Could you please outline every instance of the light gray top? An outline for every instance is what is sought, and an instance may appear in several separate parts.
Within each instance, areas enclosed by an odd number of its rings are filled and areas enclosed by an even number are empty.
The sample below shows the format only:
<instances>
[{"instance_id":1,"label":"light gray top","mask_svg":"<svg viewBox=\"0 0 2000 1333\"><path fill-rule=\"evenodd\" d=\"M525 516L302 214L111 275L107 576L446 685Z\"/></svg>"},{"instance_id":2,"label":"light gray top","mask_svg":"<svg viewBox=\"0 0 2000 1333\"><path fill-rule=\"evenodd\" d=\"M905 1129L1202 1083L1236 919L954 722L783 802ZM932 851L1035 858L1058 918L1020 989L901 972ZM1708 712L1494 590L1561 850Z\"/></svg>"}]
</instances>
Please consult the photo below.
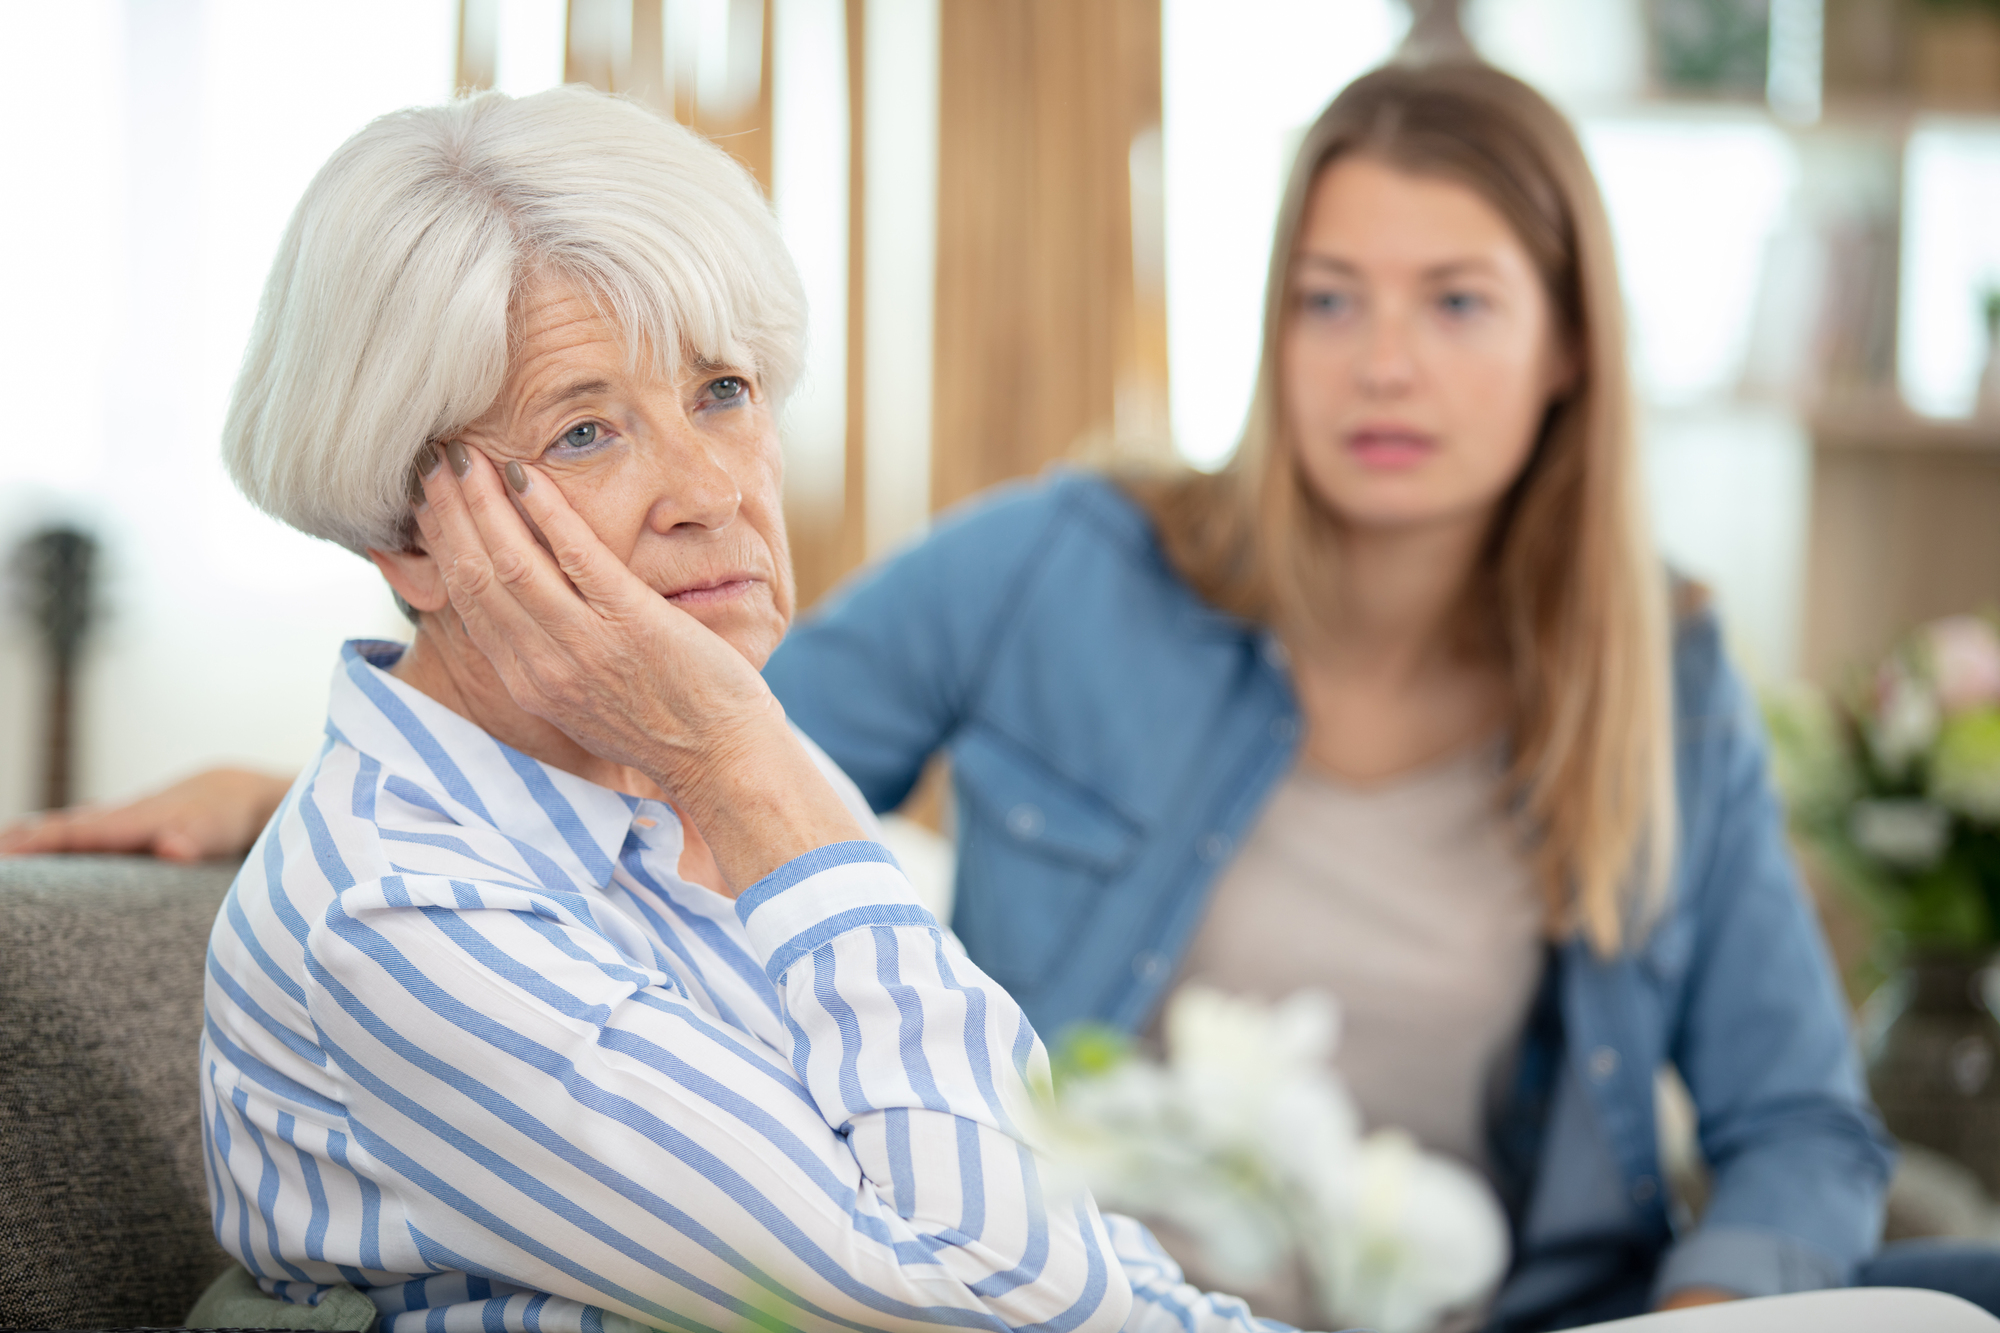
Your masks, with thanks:
<instances>
[{"instance_id":1,"label":"light gray top","mask_svg":"<svg viewBox=\"0 0 2000 1333\"><path fill-rule=\"evenodd\" d=\"M1427 1147L1484 1167L1484 1112L1489 1081L1512 1052L1543 963L1541 898L1500 800L1504 749L1496 742L1475 747L1385 783L1358 787L1302 765L1283 780L1217 887L1182 966L1182 979L1276 1000L1308 986L1329 991L1341 1005L1341 1029L1335 1060L1369 1127L1400 1125Z\"/></svg>"}]
</instances>

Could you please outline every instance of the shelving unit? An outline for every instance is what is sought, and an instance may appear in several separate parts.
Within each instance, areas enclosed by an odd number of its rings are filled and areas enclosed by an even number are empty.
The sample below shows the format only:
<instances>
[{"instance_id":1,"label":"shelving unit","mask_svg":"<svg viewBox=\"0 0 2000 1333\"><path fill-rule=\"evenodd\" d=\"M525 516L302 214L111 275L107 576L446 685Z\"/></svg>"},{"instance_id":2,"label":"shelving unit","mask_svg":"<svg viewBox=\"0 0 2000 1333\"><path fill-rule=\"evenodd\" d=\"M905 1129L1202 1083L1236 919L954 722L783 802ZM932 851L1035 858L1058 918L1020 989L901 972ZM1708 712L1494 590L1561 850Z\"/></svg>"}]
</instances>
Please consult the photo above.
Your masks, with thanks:
<instances>
[{"instance_id":1,"label":"shelving unit","mask_svg":"<svg viewBox=\"0 0 2000 1333\"><path fill-rule=\"evenodd\" d=\"M1871 402L1830 407L1817 415L1811 429L1814 450L1801 665L1807 676L1831 684L1857 663L1873 660L1913 623L1953 612L2000 606L2000 420L1942 421L1920 417L1887 396Z\"/></svg>"}]
</instances>

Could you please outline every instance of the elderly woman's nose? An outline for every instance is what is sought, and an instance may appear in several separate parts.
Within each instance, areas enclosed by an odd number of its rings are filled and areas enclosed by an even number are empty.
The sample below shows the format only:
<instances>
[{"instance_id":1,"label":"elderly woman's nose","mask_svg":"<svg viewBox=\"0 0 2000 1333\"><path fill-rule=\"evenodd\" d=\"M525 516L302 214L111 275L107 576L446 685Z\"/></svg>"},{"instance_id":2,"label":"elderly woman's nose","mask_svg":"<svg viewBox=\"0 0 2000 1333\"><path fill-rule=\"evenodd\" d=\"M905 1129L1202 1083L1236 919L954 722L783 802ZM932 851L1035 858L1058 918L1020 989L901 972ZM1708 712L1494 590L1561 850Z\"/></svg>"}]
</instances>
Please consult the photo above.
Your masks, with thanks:
<instances>
[{"instance_id":1,"label":"elderly woman's nose","mask_svg":"<svg viewBox=\"0 0 2000 1333\"><path fill-rule=\"evenodd\" d=\"M718 529L734 521L743 504L743 486L732 467L737 461L727 449L716 442L696 439L666 452L655 462L659 472L659 497L650 515L651 527L664 534L677 528Z\"/></svg>"}]
</instances>

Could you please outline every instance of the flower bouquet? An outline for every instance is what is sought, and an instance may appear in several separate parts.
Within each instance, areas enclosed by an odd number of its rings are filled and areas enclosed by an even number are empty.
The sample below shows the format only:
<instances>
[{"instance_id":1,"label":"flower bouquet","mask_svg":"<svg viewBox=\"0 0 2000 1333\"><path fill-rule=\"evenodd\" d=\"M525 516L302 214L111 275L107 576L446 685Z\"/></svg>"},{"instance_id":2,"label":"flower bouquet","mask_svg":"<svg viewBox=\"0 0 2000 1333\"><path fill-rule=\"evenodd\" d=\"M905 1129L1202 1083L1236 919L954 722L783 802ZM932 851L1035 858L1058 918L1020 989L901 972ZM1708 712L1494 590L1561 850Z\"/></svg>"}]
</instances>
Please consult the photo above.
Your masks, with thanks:
<instances>
[{"instance_id":1,"label":"flower bouquet","mask_svg":"<svg viewBox=\"0 0 2000 1333\"><path fill-rule=\"evenodd\" d=\"M1983 955L2000 942L2000 628L1988 617L1965 615L1932 622L1899 644L1860 687L1842 698L1800 687L1774 700L1769 710L1775 777L1791 808L1794 826L1836 879L1877 919L1891 953Z\"/></svg>"},{"instance_id":2,"label":"flower bouquet","mask_svg":"<svg viewBox=\"0 0 2000 1333\"><path fill-rule=\"evenodd\" d=\"M1329 1063L1339 1020L1331 998L1306 991L1274 1006L1189 985L1175 993L1164 1015L1165 1060L1146 1057L1123 1034L1097 1027L1074 1030L1057 1046L1054 1089L1044 1105L1044 1138L1057 1160L1081 1178L1105 1208L1169 1227L1193 1242L1206 1277L1223 1290L1255 1290L1286 1264L1301 1265L1328 1328L1361 1322L1384 1333L1422 1333L1491 1290L1505 1269L1508 1247L1505 1220L1488 1186L1465 1166L1423 1150L1406 1134L1389 1128L1364 1135L1357 1109Z\"/></svg>"}]
</instances>

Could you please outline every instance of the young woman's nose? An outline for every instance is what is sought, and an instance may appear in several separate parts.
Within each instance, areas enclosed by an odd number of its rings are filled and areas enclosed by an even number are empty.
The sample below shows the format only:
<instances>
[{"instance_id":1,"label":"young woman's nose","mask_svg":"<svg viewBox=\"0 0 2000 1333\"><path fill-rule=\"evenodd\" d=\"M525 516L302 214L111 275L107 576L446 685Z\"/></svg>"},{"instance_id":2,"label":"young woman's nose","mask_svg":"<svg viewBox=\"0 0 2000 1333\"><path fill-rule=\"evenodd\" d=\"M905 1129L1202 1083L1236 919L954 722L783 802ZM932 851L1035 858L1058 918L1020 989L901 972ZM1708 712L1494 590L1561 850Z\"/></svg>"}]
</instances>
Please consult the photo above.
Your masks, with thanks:
<instances>
[{"instance_id":1,"label":"young woman's nose","mask_svg":"<svg viewBox=\"0 0 2000 1333\"><path fill-rule=\"evenodd\" d=\"M1415 379L1415 368L1410 314L1399 303L1379 302L1367 320L1363 330L1357 366L1359 388L1372 396L1393 396L1407 390Z\"/></svg>"}]
</instances>

